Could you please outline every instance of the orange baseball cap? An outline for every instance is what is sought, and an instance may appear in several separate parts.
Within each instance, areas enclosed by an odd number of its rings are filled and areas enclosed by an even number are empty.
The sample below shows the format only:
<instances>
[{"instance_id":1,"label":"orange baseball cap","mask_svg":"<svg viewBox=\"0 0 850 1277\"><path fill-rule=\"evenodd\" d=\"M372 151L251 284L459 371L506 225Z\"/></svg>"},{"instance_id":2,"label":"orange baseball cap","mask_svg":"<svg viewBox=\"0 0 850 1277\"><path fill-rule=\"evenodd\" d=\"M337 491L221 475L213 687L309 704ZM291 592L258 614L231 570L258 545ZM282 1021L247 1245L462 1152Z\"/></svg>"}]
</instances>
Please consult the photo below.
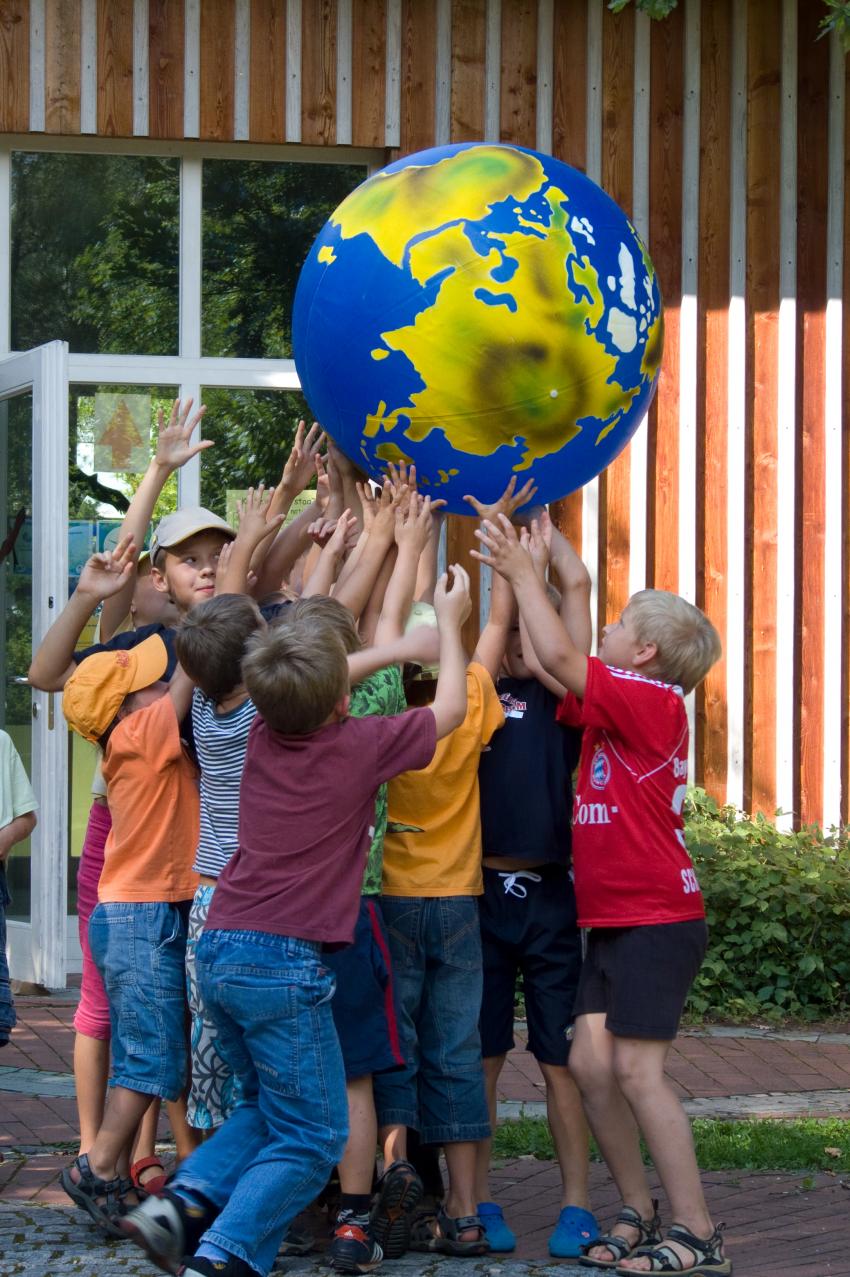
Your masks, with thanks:
<instances>
[{"instance_id":1,"label":"orange baseball cap","mask_svg":"<svg viewBox=\"0 0 850 1277\"><path fill-rule=\"evenodd\" d=\"M113 721L126 696L135 691L148 687L162 679L168 665L168 653L162 638L154 634L135 646L94 653L80 662L63 689L63 713L70 727L90 742L98 742Z\"/></svg>"}]
</instances>

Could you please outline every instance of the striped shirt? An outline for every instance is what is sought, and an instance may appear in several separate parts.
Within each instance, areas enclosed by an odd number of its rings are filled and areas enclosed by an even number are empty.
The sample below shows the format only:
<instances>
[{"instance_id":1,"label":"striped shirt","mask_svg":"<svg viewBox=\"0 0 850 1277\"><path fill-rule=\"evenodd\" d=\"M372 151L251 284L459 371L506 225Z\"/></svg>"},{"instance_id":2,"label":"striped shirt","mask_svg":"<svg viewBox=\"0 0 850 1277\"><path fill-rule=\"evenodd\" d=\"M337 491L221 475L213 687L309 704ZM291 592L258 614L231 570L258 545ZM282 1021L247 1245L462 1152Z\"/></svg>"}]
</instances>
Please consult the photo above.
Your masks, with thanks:
<instances>
[{"instance_id":1,"label":"striped shirt","mask_svg":"<svg viewBox=\"0 0 850 1277\"><path fill-rule=\"evenodd\" d=\"M238 847L239 793L249 731L257 712L250 697L228 713L217 713L215 704L196 688L193 694L192 719L195 743L200 770L200 834L194 867L195 871L208 877L218 877Z\"/></svg>"}]
</instances>

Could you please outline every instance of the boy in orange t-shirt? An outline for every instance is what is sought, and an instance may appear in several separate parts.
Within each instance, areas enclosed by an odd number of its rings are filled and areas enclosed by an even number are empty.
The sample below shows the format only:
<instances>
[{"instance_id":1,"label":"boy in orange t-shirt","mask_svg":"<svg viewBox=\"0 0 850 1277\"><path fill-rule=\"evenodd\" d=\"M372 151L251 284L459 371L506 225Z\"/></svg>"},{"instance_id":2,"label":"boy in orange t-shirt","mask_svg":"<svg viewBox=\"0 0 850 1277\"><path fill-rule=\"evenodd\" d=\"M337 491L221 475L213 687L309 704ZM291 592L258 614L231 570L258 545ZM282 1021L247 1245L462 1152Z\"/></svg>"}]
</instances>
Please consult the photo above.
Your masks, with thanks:
<instances>
[{"instance_id":1,"label":"boy in orange t-shirt","mask_svg":"<svg viewBox=\"0 0 850 1277\"><path fill-rule=\"evenodd\" d=\"M64 687L63 711L70 726L105 750L103 766L113 823L107 842L96 907L89 922L90 949L104 981L110 1008L113 1061L110 1097L102 1125L90 1149L61 1174L66 1193L112 1236L123 1236L115 1220L137 1202L128 1176L131 1144L140 1120L154 1096L173 1101L182 1093L186 1081L185 974L186 918L198 878L191 868L198 837L199 802L195 768L181 742L180 725L190 706L192 684L180 668L169 683L163 682L169 658L163 640L155 634L133 648L99 652L83 660Z\"/></svg>"}]
</instances>

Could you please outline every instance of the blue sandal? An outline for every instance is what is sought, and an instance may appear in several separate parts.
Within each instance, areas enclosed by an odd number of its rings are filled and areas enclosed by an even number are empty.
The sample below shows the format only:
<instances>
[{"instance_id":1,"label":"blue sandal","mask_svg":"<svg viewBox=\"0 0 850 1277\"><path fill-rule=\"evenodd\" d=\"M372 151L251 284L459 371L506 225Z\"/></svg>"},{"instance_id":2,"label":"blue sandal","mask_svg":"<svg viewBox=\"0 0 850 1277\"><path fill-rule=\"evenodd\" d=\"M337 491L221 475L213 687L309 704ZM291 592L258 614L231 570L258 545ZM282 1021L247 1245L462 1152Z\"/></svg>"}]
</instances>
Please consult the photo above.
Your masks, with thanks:
<instances>
[{"instance_id":1,"label":"blue sandal","mask_svg":"<svg viewBox=\"0 0 850 1277\"><path fill-rule=\"evenodd\" d=\"M76 1205L87 1212L95 1223L113 1237L122 1239L125 1235L116 1221L125 1212L124 1197L132 1186L131 1181L116 1177L108 1181L103 1180L93 1172L87 1154L80 1154L71 1166L61 1171L60 1182L63 1189ZM71 1176L71 1169L77 1169L79 1177L76 1181Z\"/></svg>"}]
</instances>

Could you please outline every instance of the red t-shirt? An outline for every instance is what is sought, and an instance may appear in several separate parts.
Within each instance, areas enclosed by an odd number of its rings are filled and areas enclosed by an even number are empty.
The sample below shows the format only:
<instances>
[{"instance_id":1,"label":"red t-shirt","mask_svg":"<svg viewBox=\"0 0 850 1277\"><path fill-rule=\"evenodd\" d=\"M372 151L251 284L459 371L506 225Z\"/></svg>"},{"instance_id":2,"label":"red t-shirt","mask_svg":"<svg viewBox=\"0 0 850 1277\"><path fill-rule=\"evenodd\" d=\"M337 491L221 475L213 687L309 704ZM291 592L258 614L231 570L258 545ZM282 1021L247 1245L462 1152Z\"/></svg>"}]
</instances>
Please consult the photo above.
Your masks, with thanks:
<instances>
[{"instance_id":1,"label":"red t-shirt","mask_svg":"<svg viewBox=\"0 0 850 1277\"><path fill-rule=\"evenodd\" d=\"M351 942L359 906L361 884L370 843L377 787L403 771L423 769L431 760L436 746L436 721L431 710L423 707L398 716L349 718L303 736L288 736L273 732L259 715L250 730L240 792L239 847L219 877L206 924L209 929L252 930L322 942L336 947Z\"/></svg>"},{"instance_id":2,"label":"red t-shirt","mask_svg":"<svg viewBox=\"0 0 850 1277\"><path fill-rule=\"evenodd\" d=\"M683 696L679 688L605 665L598 658L588 657L586 690L582 701L569 692L556 712L560 722L584 728L573 814L572 843L579 925L597 927L623 927L693 920L704 916L703 898L684 841L682 810L687 781L689 731Z\"/></svg>"}]
</instances>

